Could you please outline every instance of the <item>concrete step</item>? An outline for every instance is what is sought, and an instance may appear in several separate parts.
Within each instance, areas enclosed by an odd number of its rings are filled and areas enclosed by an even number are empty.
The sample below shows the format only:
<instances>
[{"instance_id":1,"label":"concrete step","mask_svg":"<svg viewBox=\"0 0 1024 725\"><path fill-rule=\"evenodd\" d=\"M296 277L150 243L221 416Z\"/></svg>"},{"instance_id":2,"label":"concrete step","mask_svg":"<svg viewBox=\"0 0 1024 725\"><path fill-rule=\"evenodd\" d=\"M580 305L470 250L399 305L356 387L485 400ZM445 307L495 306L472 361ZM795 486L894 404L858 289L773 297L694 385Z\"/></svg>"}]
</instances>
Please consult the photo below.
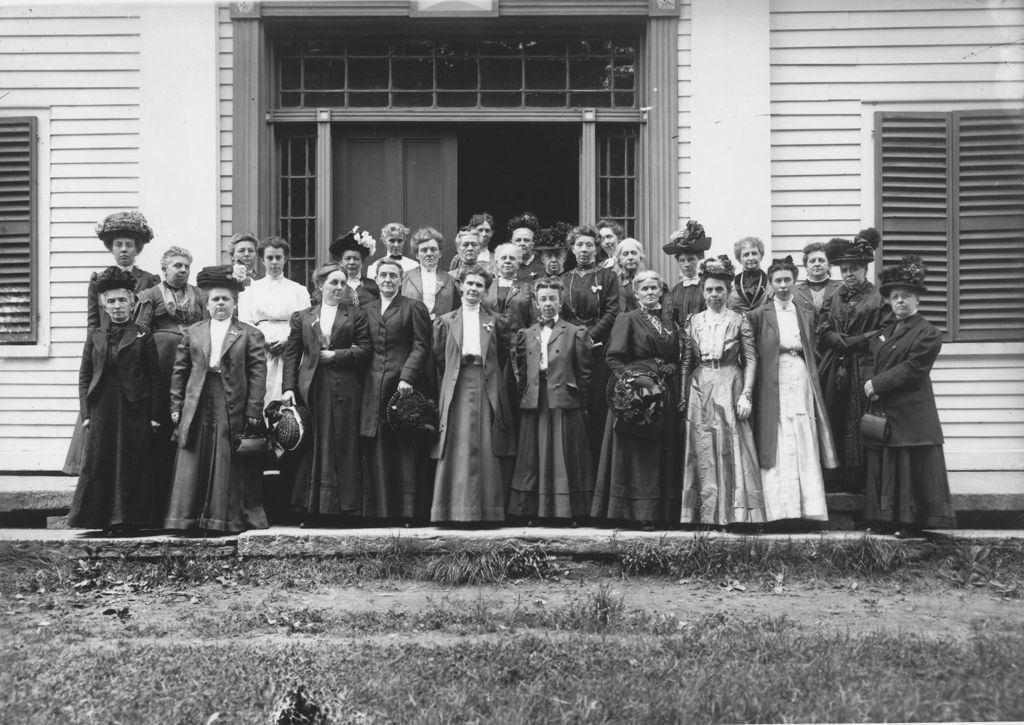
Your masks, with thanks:
<instances>
[{"instance_id":1,"label":"concrete step","mask_svg":"<svg viewBox=\"0 0 1024 725\"><path fill-rule=\"evenodd\" d=\"M95 537L79 530L0 529L0 556L88 559L114 558L151 559L194 556L217 557L338 557L385 553L396 548L413 553L428 555L464 550L475 550L507 544L539 546L550 555L562 557L611 557L632 543L683 544L703 536L725 547L751 541L751 537L733 533L680 531L652 532L591 528L512 527L475 530L448 529L439 527L340 529L306 529L295 527L272 527L268 529L227 536L205 537L185 537L160 534L120 538ZM1018 547L1024 540L1023 530L957 529L928 532L927 538L904 541L907 546L924 546L936 541L947 543L1007 543ZM756 540L784 544L802 543L811 546L827 541L854 546L869 536L862 532L827 531L807 534L758 534ZM891 537L871 537L880 541L897 542Z\"/></svg>"}]
</instances>

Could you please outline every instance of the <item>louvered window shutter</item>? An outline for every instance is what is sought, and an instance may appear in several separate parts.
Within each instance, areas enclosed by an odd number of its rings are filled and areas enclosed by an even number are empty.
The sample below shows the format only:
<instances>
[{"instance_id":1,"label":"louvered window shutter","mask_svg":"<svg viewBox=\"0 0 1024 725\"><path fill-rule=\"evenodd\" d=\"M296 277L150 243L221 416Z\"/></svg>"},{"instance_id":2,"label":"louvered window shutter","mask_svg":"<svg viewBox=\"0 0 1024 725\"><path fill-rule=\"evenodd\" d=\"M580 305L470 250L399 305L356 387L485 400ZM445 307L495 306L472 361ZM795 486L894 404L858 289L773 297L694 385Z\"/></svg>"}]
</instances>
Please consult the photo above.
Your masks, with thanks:
<instances>
[{"instance_id":1,"label":"louvered window shutter","mask_svg":"<svg viewBox=\"0 0 1024 725\"><path fill-rule=\"evenodd\" d=\"M958 324L957 339L968 340L1024 339L1024 117L1020 113L986 112L954 113L958 151L957 158L958 290Z\"/></svg>"},{"instance_id":2,"label":"louvered window shutter","mask_svg":"<svg viewBox=\"0 0 1024 725\"><path fill-rule=\"evenodd\" d=\"M944 332L947 339L968 341L1024 339L1024 190L1024 115L1019 111L964 111L941 113L878 113L876 119L876 143L878 178L877 205L885 266L896 264L907 253L919 254L928 266L928 292L921 300L921 313Z\"/></svg>"},{"instance_id":3,"label":"louvered window shutter","mask_svg":"<svg viewBox=\"0 0 1024 725\"><path fill-rule=\"evenodd\" d=\"M34 241L36 151L35 147L36 129L36 118L0 118L0 344L28 344L36 342L37 328L33 265Z\"/></svg>"}]
</instances>

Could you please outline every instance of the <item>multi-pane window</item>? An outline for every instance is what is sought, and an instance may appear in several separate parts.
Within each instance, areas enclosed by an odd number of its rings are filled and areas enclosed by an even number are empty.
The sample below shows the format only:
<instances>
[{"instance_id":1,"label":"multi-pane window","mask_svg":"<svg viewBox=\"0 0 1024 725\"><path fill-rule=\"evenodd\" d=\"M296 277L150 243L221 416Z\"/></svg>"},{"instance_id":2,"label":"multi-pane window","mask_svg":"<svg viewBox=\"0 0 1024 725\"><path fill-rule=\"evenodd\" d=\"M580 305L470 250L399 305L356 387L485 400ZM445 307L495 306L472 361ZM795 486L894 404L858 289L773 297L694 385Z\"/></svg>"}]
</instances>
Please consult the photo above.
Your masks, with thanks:
<instances>
[{"instance_id":1,"label":"multi-pane window","mask_svg":"<svg viewBox=\"0 0 1024 725\"><path fill-rule=\"evenodd\" d=\"M279 215L281 234L291 245L291 254L286 273L290 279L304 285L308 284L317 265L316 214L316 135L308 132L282 136L279 141L280 185L280 200Z\"/></svg>"},{"instance_id":2,"label":"multi-pane window","mask_svg":"<svg viewBox=\"0 0 1024 725\"><path fill-rule=\"evenodd\" d=\"M876 128L879 158L878 204L884 263L891 266L909 252L920 255L928 267L928 292L922 299L921 312L951 340L989 340L1024 339L1024 259L1019 252L1024 242L1024 113L987 111L983 112L907 113L879 113Z\"/></svg>"},{"instance_id":3,"label":"multi-pane window","mask_svg":"<svg viewBox=\"0 0 1024 725\"><path fill-rule=\"evenodd\" d=\"M636 198L637 168L636 157L637 135L634 127L612 127L608 129L599 131L597 138L598 148L598 176L597 180L598 204L598 218L618 221L623 227L627 236L634 236L636 228Z\"/></svg>"},{"instance_id":4,"label":"multi-pane window","mask_svg":"<svg viewBox=\"0 0 1024 725\"><path fill-rule=\"evenodd\" d=\"M381 39L308 40L283 42L277 46L279 105L285 107L410 108L636 108L636 40L632 38L593 37L568 39L544 38L529 40L504 38L391 40Z\"/></svg>"},{"instance_id":5,"label":"multi-pane window","mask_svg":"<svg viewBox=\"0 0 1024 725\"><path fill-rule=\"evenodd\" d=\"M36 342L37 330L35 299L38 292L34 287L33 261L35 208L35 118L0 118L0 344L31 344Z\"/></svg>"}]
</instances>

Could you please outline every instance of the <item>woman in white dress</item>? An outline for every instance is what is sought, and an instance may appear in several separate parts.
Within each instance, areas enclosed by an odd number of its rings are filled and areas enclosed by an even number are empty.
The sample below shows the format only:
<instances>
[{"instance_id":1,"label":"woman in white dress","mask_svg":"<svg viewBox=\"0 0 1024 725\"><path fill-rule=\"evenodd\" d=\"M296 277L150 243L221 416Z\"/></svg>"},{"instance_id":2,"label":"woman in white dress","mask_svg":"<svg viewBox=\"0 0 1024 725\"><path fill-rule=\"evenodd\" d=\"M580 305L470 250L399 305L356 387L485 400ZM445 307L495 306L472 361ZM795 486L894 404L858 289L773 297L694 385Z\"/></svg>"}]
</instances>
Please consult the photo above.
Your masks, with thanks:
<instances>
[{"instance_id":1,"label":"woman in white dress","mask_svg":"<svg viewBox=\"0 0 1024 725\"><path fill-rule=\"evenodd\" d=\"M264 277L253 282L248 289L241 293L239 301L239 319L258 328L266 338L268 371L264 406L281 398L283 368L282 355L289 333L289 321L293 313L310 307L310 295L304 286L287 278L284 273L285 266L290 256L290 245L284 238L270 235L260 243L258 250L267 273Z\"/></svg>"},{"instance_id":2,"label":"woman in white dress","mask_svg":"<svg viewBox=\"0 0 1024 725\"><path fill-rule=\"evenodd\" d=\"M813 351L815 310L794 299L797 269L791 257L774 261L767 272L773 299L747 314L758 352L754 401L754 432L759 458L767 521L794 519L828 520L822 467L835 468L837 464L831 433L818 380L818 373Z\"/></svg>"}]
</instances>

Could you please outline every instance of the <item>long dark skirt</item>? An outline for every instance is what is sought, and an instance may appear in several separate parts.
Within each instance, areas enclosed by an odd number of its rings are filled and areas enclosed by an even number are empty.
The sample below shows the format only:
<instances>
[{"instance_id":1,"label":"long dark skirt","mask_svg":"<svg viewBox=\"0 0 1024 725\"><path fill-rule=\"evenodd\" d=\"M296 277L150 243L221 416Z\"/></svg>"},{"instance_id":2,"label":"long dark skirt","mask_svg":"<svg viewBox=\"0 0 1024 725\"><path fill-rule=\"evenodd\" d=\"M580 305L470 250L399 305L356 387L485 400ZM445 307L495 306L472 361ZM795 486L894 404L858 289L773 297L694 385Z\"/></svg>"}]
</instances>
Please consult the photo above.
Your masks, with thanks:
<instances>
[{"instance_id":1,"label":"long dark skirt","mask_svg":"<svg viewBox=\"0 0 1024 725\"><path fill-rule=\"evenodd\" d=\"M598 519L627 521L637 523L678 523L681 504L681 477L682 473L680 435L676 410L677 398L670 382L664 406L661 423L656 426L656 437L641 436L622 429L612 413L607 414L591 512L591 516Z\"/></svg>"},{"instance_id":2,"label":"long dark skirt","mask_svg":"<svg viewBox=\"0 0 1024 725\"><path fill-rule=\"evenodd\" d=\"M829 489L853 492L860 492L864 486L864 475L865 453L859 430L859 422L866 409L866 399L863 393L867 351L851 350L844 353L828 350L823 354L819 369L819 376L825 407L833 434L839 467L825 472L826 483Z\"/></svg>"},{"instance_id":3,"label":"long dark skirt","mask_svg":"<svg viewBox=\"0 0 1024 725\"><path fill-rule=\"evenodd\" d=\"M104 528L118 526L151 527L157 524L163 501L155 495L153 480L152 436L149 418L150 400L130 402L124 397L117 365L107 365L93 395L90 412L90 426L84 430L81 470L69 516L69 525L73 528Z\"/></svg>"},{"instance_id":4,"label":"long dark skirt","mask_svg":"<svg viewBox=\"0 0 1024 725\"><path fill-rule=\"evenodd\" d=\"M589 395L586 404L586 416L585 427L592 459L592 470L596 470L598 466L603 444L605 422L608 414L608 408L606 394L607 386L611 373L605 360L604 349L603 345L592 350L592 367L590 385L591 395Z\"/></svg>"},{"instance_id":5,"label":"long dark skirt","mask_svg":"<svg viewBox=\"0 0 1024 725\"><path fill-rule=\"evenodd\" d=\"M65 475L72 476L78 476L81 471L82 460L86 443L86 432L83 428L81 415L79 414L76 418L72 436L66 456L62 471Z\"/></svg>"},{"instance_id":6,"label":"long dark skirt","mask_svg":"<svg viewBox=\"0 0 1024 725\"><path fill-rule=\"evenodd\" d=\"M161 425L154 437L154 457L156 474L154 483L162 507L166 506L169 498L177 450L177 445L174 427L170 422L169 411L169 393L171 376L177 348L183 337L180 333L163 330L154 330L153 336L157 349L161 378L161 389L160 416L158 420Z\"/></svg>"},{"instance_id":7,"label":"long dark skirt","mask_svg":"<svg viewBox=\"0 0 1024 725\"><path fill-rule=\"evenodd\" d=\"M463 365L460 369L449 411L447 435L444 454L437 462L431 520L437 522L504 521L507 491L514 466L514 458L494 455L491 426L494 417L484 384L483 368L479 365Z\"/></svg>"},{"instance_id":8,"label":"long dark skirt","mask_svg":"<svg viewBox=\"0 0 1024 725\"><path fill-rule=\"evenodd\" d=\"M397 436L382 419L375 437L362 439L364 456L364 476L367 483L368 497L365 516L376 518L398 520L402 519L424 521L428 519L431 506L434 464L429 455L429 450L425 441Z\"/></svg>"},{"instance_id":9,"label":"long dark skirt","mask_svg":"<svg viewBox=\"0 0 1024 725\"><path fill-rule=\"evenodd\" d=\"M547 384L542 375L539 390L538 409L522 411L518 440L516 466L512 481L508 513L513 516L571 519L589 515L594 485L592 461L581 409L549 409L548 404Z\"/></svg>"},{"instance_id":10,"label":"long dark skirt","mask_svg":"<svg viewBox=\"0 0 1024 725\"><path fill-rule=\"evenodd\" d=\"M250 529L267 527L267 520L262 505L262 486L258 462L233 455L229 429L227 403L220 374L213 371L206 376L187 447L178 449L168 510L163 526L168 529L188 529L197 528L225 532L238 532Z\"/></svg>"},{"instance_id":11,"label":"long dark skirt","mask_svg":"<svg viewBox=\"0 0 1024 725\"><path fill-rule=\"evenodd\" d=\"M312 516L363 516L365 495L362 465L360 456L359 417L361 390L361 380L355 371L335 368L332 364L317 367L310 389L308 402L312 419L312 445L306 448L298 467L291 503L292 509Z\"/></svg>"},{"instance_id":12,"label":"long dark skirt","mask_svg":"<svg viewBox=\"0 0 1024 725\"><path fill-rule=\"evenodd\" d=\"M955 513L952 504L942 445L906 447L871 447L866 449L866 478L865 519L870 521L936 528L956 528Z\"/></svg>"}]
</instances>

